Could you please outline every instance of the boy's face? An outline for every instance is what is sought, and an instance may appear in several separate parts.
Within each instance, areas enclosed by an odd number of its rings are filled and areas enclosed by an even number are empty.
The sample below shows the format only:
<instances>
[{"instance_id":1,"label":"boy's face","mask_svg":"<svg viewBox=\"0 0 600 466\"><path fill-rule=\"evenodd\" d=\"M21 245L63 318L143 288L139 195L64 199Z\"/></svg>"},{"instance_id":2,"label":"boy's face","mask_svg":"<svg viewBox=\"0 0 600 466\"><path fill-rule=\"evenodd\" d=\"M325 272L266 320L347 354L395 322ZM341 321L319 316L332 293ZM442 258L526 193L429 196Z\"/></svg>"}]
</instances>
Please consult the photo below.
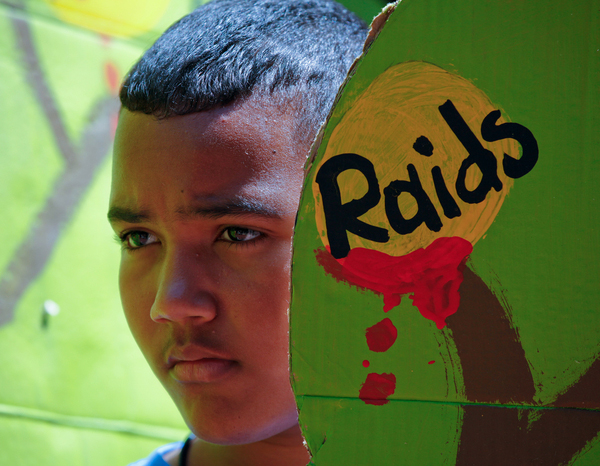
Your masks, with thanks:
<instances>
[{"instance_id":1,"label":"boy's face","mask_svg":"<svg viewBox=\"0 0 600 466\"><path fill-rule=\"evenodd\" d=\"M222 444L248 443L297 431L297 415L288 375L288 314L292 233L303 179L303 163L309 147L294 140L294 120L259 98L222 108L158 121L154 117L122 110L115 141L113 177L109 217L114 229L123 241L120 275L120 289L124 310L133 335L157 377L168 390L191 429L204 440Z\"/></svg>"}]
</instances>

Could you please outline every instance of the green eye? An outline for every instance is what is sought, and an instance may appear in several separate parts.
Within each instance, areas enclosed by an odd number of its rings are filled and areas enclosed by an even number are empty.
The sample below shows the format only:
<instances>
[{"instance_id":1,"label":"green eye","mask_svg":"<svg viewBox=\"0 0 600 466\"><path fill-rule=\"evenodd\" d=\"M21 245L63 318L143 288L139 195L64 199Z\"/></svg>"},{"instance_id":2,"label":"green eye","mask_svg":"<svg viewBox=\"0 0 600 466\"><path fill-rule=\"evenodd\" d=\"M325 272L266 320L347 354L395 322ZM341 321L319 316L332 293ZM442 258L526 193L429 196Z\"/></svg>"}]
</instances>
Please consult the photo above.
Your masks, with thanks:
<instances>
[{"instance_id":1,"label":"green eye","mask_svg":"<svg viewBox=\"0 0 600 466\"><path fill-rule=\"evenodd\" d=\"M263 234L259 232L254 230L238 227L228 227L222 232L221 239L226 241L233 242L247 242L256 239Z\"/></svg>"},{"instance_id":2,"label":"green eye","mask_svg":"<svg viewBox=\"0 0 600 466\"><path fill-rule=\"evenodd\" d=\"M143 231L134 231L125 234L122 239L124 246L128 249L138 249L153 243L158 242L156 236L150 233Z\"/></svg>"}]
</instances>

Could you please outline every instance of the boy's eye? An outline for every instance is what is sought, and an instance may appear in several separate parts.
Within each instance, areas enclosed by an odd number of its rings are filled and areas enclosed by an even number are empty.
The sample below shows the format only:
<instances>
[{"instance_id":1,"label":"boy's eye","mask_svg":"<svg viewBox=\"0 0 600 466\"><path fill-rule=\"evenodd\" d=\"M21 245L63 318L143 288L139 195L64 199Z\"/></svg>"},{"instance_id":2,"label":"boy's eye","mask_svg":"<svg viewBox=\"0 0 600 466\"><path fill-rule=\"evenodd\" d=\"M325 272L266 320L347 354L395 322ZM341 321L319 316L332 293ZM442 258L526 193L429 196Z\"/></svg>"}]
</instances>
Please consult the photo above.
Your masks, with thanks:
<instances>
[{"instance_id":1,"label":"boy's eye","mask_svg":"<svg viewBox=\"0 0 600 466\"><path fill-rule=\"evenodd\" d=\"M246 242L254 240L258 238L263 234L260 232L246 228L236 227L229 227L224 230L219 239L230 242Z\"/></svg>"},{"instance_id":2,"label":"boy's eye","mask_svg":"<svg viewBox=\"0 0 600 466\"><path fill-rule=\"evenodd\" d=\"M143 231L133 231L129 232L122 236L121 240L126 249L138 249L147 245L158 242L158 240L156 236L150 233Z\"/></svg>"}]
</instances>

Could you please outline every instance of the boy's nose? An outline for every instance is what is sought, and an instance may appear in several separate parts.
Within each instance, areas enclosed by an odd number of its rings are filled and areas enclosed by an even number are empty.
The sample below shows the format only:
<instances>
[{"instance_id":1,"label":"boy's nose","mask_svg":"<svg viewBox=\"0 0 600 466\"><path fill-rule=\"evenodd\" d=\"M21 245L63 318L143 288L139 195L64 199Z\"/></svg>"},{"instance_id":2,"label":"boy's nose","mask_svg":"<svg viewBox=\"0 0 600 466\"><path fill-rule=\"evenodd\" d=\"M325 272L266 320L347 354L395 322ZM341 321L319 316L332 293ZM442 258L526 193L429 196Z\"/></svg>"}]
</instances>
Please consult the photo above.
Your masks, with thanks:
<instances>
[{"instance_id":1,"label":"boy's nose","mask_svg":"<svg viewBox=\"0 0 600 466\"><path fill-rule=\"evenodd\" d=\"M211 321L217 316L217 302L214 292L215 279L214 274L214 267L207 258L202 259L199 254L181 251L168 253L162 265L155 297L150 313L151 318L156 322L172 321L181 323L189 319Z\"/></svg>"}]
</instances>

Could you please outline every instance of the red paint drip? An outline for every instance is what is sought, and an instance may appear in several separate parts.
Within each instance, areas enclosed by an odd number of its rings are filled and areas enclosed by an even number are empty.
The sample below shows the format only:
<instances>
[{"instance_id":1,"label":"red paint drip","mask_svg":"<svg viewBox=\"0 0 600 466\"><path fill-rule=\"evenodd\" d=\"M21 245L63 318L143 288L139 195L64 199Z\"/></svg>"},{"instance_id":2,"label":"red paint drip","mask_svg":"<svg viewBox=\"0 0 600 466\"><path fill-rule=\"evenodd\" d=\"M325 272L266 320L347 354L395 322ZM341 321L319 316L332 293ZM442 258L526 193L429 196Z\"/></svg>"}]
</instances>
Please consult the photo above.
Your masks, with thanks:
<instances>
[{"instance_id":1,"label":"red paint drip","mask_svg":"<svg viewBox=\"0 0 600 466\"><path fill-rule=\"evenodd\" d=\"M379 405L377 406L384 405L390 401L386 399L394 393L396 386L396 378L394 374L389 374L385 373L381 374L373 373L369 373L359 392L359 398L366 404Z\"/></svg>"},{"instance_id":2,"label":"red paint drip","mask_svg":"<svg viewBox=\"0 0 600 466\"><path fill-rule=\"evenodd\" d=\"M430 365L435 363L435 360L432 360L427 363L430 364Z\"/></svg>"},{"instance_id":3,"label":"red paint drip","mask_svg":"<svg viewBox=\"0 0 600 466\"><path fill-rule=\"evenodd\" d=\"M457 237L443 237L437 239L425 248L418 249L406 255L398 257L392 256L379 251L362 248L352 249L346 257L337 261L328 254L333 260L324 259L325 251L317 253L317 260L326 272L338 280L342 280L359 287L368 289L384 296L384 312L388 311L399 304L402 295L410 294L413 303L424 317L436 323L437 328L442 329L446 324L445 319L457 311L460 301L458 290L463 279L462 271L468 255L473 251L470 241ZM335 267L333 261L339 263Z\"/></svg>"},{"instance_id":4,"label":"red paint drip","mask_svg":"<svg viewBox=\"0 0 600 466\"><path fill-rule=\"evenodd\" d=\"M364 366L362 367L368 368L370 366L370 362L368 360L364 360L362 364Z\"/></svg>"},{"instance_id":5,"label":"red paint drip","mask_svg":"<svg viewBox=\"0 0 600 466\"><path fill-rule=\"evenodd\" d=\"M119 73L115 65L110 62L104 64L104 69L106 82L110 91L112 95L117 95L119 91Z\"/></svg>"},{"instance_id":6,"label":"red paint drip","mask_svg":"<svg viewBox=\"0 0 600 466\"><path fill-rule=\"evenodd\" d=\"M393 345L397 338L397 329L389 318L386 318L372 326L366 329L366 338L369 349L375 352L385 352Z\"/></svg>"}]
</instances>

